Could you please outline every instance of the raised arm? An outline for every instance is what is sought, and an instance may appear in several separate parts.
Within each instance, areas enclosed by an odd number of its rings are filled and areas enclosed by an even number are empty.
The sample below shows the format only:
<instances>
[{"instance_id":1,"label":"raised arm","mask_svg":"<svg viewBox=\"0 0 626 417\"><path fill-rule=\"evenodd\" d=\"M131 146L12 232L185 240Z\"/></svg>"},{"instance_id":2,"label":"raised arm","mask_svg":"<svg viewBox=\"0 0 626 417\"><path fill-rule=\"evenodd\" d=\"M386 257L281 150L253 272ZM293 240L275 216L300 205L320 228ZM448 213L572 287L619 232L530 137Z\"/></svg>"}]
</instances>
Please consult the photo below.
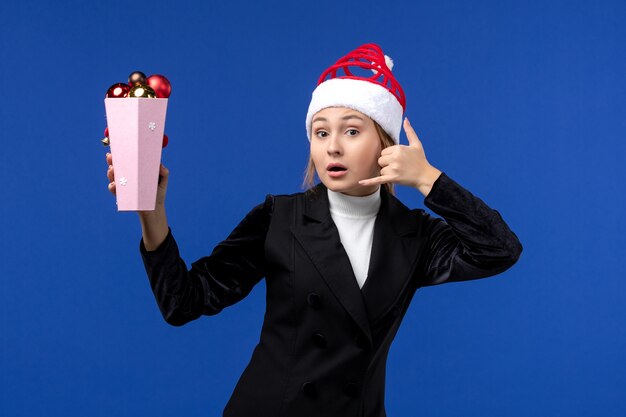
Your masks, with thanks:
<instances>
[{"instance_id":1,"label":"raised arm","mask_svg":"<svg viewBox=\"0 0 626 417\"><path fill-rule=\"evenodd\" d=\"M424 204L445 220L428 215L424 210L416 210L420 221L425 223L425 234L428 239L429 247L421 265L416 271L421 285L433 285L449 281L459 281L480 278L495 275L511 267L518 259L522 251L522 246L517 237L509 228L497 211L490 208L483 201L472 194L428 162L422 143L407 119L404 120L404 128L409 145L397 145L384 148L378 162L381 167L380 176L360 181L361 185L381 184L391 182L415 188L425 196Z\"/></svg>"},{"instance_id":2,"label":"raised arm","mask_svg":"<svg viewBox=\"0 0 626 417\"><path fill-rule=\"evenodd\" d=\"M425 205L443 218L433 217L420 209L422 220L427 224L426 231L428 238L428 250L419 272L421 285L433 285L445 282L469 280L495 275L504 271L516 263L522 252L522 246L517 236L513 233L497 211L489 207L480 199L454 181L443 172L436 181L424 201Z\"/></svg>"}]
</instances>

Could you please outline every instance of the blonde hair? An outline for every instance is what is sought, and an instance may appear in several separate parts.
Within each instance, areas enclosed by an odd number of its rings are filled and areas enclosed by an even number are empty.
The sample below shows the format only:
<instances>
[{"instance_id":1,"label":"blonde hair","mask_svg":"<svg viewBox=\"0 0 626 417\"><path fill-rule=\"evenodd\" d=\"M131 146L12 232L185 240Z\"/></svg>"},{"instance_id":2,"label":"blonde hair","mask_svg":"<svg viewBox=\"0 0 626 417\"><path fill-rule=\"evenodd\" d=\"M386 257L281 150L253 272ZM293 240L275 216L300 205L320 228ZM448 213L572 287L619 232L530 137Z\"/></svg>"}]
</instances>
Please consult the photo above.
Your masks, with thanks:
<instances>
[{"instance_id":1,"label":"blonde hair","mask_svg":"<svg viewBox=\"0 0 626 417\"><path fill-rule=\"evenodd\" d=\"M308 163L304 173L304 179L302 184L302 188L306 190L311 190L315 184L316 169L312 159L311 155L309 155ZM373 121L373 122L378 133L381 144L381 150L391 146L397 145L391 137L377 122ZM395 195L395 192L393 183L386 183L382 184L390 194Z\"/></svg>"}]
</instances>

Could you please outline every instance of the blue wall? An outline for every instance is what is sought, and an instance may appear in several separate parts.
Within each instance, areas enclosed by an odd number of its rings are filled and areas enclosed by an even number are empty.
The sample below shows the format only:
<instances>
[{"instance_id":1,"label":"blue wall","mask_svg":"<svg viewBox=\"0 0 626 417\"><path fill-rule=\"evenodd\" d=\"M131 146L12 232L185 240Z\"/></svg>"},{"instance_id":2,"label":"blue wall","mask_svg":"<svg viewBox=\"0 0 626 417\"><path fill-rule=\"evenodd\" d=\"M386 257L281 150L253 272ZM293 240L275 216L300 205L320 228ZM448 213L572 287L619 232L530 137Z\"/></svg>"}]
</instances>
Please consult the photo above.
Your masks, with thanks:
<instances>
[{"instance_id":1,"label":"blue wall","mask_svg":"<svg viewBox=\"0 0 626 417\"><path fill-rule=\"evenodd\" d=\"M109 85L122 80L133 70L165 74L173 83L166 128L170 141L162 159L171 172L167 206L170 223L187 264L209 252L265 194L298 192L308 152L303 118L319 73L350 49L376 41L396 62L394 72L408 94L407 114L422 140L429 161L497 209L521 239L525 250L518 264L496 278L425 288L418 291L391 350L387 378L387 411L391 416L615 416L626 411L624 231L626 53L626 2L535 1L277 2L83 2L77 1L37 2L8 0L0 13L0 134L3 146L0 155L0 297L0 414L4 416L216 416L222 410L257 341L264 310L264 283L260 284L247 299L214 317L204 317L181 328L168 327L159 314L137 250L141 234L136 213L118 213L107 188L105 151L99 140L105 125L103 96ZM398 195L410 207L424 207L421 193L404 187Z\"/></svg>"}]
</instances>

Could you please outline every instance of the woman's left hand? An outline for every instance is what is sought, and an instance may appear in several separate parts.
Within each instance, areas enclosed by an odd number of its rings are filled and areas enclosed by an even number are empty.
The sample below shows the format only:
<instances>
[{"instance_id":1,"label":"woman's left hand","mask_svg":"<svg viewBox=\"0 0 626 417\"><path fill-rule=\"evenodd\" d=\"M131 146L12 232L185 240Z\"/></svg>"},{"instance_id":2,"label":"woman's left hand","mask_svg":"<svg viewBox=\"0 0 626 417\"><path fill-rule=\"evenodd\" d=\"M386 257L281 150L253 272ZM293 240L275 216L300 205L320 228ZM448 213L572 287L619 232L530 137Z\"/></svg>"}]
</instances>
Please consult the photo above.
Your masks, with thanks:
<instances>
[{"instance_id":1,"label":"woman's left hand","mask_svg":"<svg viewBox=\"0 0 626 417\"><path fill-rule=\"evenodd\" d=\"M426 196L430 191L434 182L440 176L441 171L434 167L427 161L422 144L407 118L404 119L404 129L408 139L409 145L396 145L388 147L382 150L378 163L381 167L380 176L359 181L359 184L366 186L376 184L392 183L404 185L416 188Z\"/></svg>"}]
</instances>

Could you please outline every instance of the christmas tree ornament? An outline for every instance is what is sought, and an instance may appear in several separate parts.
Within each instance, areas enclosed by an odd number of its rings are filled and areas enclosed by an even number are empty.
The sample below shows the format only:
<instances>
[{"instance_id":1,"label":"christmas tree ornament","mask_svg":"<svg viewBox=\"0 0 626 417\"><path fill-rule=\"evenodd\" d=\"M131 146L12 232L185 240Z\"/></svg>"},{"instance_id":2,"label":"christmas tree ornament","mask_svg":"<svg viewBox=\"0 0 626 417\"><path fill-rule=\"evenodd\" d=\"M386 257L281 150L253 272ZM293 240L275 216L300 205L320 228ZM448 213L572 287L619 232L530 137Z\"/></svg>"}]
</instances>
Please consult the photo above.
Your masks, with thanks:
<instances>
[{"instance_id":1,"label":"christmas tree ornament","mask_svg":"<svg viewBox=\"0 0 626 417\"><path fill-rule=\"evenodd\" d=\"M116 203L118 211L148 211L155 210L158 187L158 176L164 142L168 143L168 139L164 134L165 123L168 99L156 99L155 90L147 84L145 74L135 71L129 75L128 80L131 85L124 83L127 92L126 97L133 100L122 100L112 99L113 94L104 99L106 114L105 127L105 138L101 140L102 144L110 147L111 158L115 161ZM160 89L166 92L167 83L162 78Z\"/></svg>"},{"instance_id":2,"label":"christmas tree ornament","mask_svg":"<svg viewBox=\"0 0 626 417\"><path fill-rule=\"evenodd\" d=\"M107 126L104 131L104 138L100 140L104 146L108 146L110 145L108 128Z\"/></svg>"},{"instance_id":3,"label":"christmas tree ornament","mask_svg":"<svg viewBox=\"0 0 626 417\"><path fill-rule=\"evenodd\" d=\"M129 75L128 79L128 83L131 87L137 84L145 84L146 82L146 76L143 72L139 71L134 71Z\"/></svg>"},{"instance_id":4,"label":"christmas tree ornament","mask_svg":"<svg viewBox=\"0 0 626 417\"><path fill-rule=\"evenodd\" d=\"M122 83L117 83L108 88L105 98L126 98L128 95L130 88L130 86L126 84Z\"/></svg>"},{"instance_id":5,"label":"christmas tree ornament","mask_svg":"<svg viewBox=\"0 0 626 417\"><path fill-rule=\"evenodd\" d=\"M162 148L165 148L168 144L169 140L167 135L165 134L164 133L163 138Z\"/></svg>"},{"instance_id":6,"label":"christmas tree ornament","mask_svg":"<svg viewBox=\"0 0 626 417\"><path fill-rule=\"evenodd\" d=\"M157 98L168 98L171 93L171 85L169 81L165 76L158 74L154 74L147 78L146 82L155 92Z\"/></svg>"},{"instance_id":7,"label":"christmas tree ornament","mask_svg":"<svg viewBox=\"0 0 626 417\"><path fill-rule=\"evenodd\" d=\"M127 97L134 98L155 98L156 96L155 92L150 86L143 84L137 84L131 87Z\"/></svg>"}]
</instances>

